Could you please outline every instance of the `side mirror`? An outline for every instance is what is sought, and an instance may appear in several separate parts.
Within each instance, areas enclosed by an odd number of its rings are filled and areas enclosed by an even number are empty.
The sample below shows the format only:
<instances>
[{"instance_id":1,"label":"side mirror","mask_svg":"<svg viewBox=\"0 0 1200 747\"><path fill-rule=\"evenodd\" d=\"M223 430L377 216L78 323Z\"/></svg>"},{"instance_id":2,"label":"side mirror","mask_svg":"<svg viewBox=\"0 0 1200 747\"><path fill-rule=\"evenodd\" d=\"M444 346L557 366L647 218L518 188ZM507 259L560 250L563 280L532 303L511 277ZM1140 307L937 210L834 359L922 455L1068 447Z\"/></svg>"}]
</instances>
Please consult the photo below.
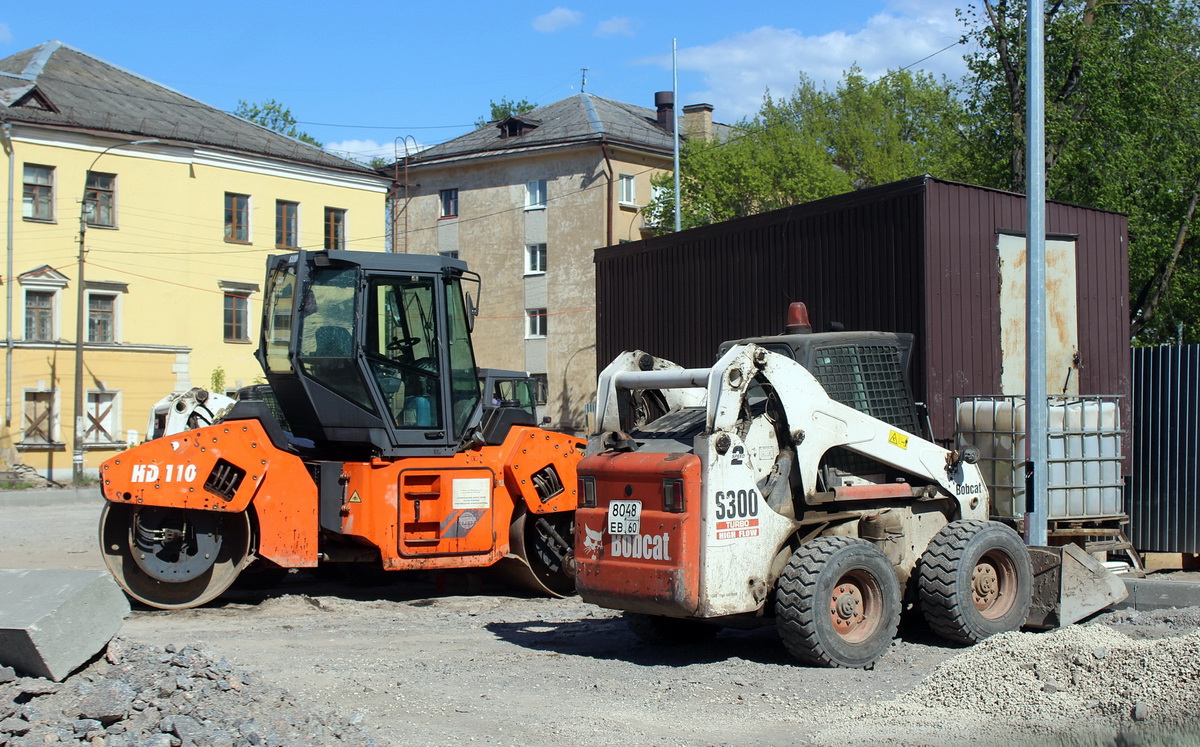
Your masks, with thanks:
<instances>
[{"instance_id":1,"label":"side mirror","mask_svg":"<svg viewBox=\"0 0 1200 747\"><path fill-rule=\"evenodd\" d=\"M467 310L467 320L468 331L473 332L475 319L478 314L478 306L476 302L468 291L465 295Z\"/></svg>"}]
</instances>

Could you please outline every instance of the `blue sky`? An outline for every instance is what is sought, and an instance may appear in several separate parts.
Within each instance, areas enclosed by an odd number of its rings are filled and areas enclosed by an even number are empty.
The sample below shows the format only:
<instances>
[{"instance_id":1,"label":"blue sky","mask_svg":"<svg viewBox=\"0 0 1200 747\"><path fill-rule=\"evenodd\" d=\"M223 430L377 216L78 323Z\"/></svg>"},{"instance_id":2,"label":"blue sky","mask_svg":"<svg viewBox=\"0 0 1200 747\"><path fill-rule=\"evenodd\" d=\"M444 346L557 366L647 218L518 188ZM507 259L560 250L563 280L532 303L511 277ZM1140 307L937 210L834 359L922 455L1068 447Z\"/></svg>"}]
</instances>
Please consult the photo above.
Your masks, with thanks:
<instances>
[{"instance_id":1,"label":"blue sky","mask_svg":"<svg viewBox=\"0 0 1200 747\"><path fill-rule=\"evenodd\" d=\"M588 93L650 107L654 92L672 88L671 47L678 40L680 103L712 103L716 120L730 123L754 113L768 87L776 95L791 93L800 71L819 81L835 81L856 62L870 78L931 56L916 67L955 78L964 73L962 45L941 51L962 35L953 0L761 0L747 4L694 0L690 3L553 1L544 3L357 1L339 3L298 1L175 3L120 1L109 6L65 0L55 4L9 2L0 7L0 58L50 40L58 40L218 108L233 111L240 98L257 103L273 98L289 107L303 129L337 152L361 158L394 153L397 139L429 145L462 135L503 96L546 104L579 92L585 67Z\"/></svg>"}]
</instances>

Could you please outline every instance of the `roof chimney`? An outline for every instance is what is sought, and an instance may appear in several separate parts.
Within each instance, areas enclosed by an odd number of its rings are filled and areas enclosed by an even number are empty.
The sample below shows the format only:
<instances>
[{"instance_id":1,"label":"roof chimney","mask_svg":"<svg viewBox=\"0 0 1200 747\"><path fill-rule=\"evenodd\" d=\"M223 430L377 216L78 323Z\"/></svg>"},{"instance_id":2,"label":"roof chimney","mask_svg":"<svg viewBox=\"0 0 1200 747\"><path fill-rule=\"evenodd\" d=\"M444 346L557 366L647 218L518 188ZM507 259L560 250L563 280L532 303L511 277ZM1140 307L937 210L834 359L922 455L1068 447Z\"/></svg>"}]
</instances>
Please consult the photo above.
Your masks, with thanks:
<instances>
[{"instance_id":1,"label":"roof chimney","mask_svg":"<svg viewBox=\"0 0 1200 747\"><path fill-rule=\"evenodd\" d=\"M683 126L684 134L691 139L707 142L713 140L713 124L712 113L714 108L711 104L701 103L699 104L687 105L682 108L683 116Z\"/></svg>"},{"instance_id":2,"label":"roof chimney","mask_svg":"<svg viewBox=\"0 0 1200 747\"><path fill-rule=\"evenodd\" d=\"M654 93L655 104L657 115L657 124L671 133L674 129L674 95L672 91L662 91Z\"/></svg>"}]
</instances>

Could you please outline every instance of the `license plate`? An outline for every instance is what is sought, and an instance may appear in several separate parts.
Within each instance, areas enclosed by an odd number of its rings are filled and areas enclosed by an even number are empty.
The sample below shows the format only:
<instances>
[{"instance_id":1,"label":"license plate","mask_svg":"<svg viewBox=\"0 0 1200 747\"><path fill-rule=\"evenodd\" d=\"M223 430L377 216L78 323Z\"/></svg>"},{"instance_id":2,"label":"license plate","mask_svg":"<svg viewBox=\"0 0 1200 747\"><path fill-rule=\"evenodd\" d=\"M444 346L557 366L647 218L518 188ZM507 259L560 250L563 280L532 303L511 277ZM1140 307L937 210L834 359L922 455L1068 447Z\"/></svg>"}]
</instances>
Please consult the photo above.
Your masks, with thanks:
<instances>
[{"instance_id":1,"label":"license plate","mask_svg":"<svg viewBox=\"0 0 1200 747\"><path fill-rule=\"evenodd\" d=\"M640 528L641 501L620 500L610 502L608 517L608 533L614 535L630 535L639 534Z\"/></svg>"}]
</instances>

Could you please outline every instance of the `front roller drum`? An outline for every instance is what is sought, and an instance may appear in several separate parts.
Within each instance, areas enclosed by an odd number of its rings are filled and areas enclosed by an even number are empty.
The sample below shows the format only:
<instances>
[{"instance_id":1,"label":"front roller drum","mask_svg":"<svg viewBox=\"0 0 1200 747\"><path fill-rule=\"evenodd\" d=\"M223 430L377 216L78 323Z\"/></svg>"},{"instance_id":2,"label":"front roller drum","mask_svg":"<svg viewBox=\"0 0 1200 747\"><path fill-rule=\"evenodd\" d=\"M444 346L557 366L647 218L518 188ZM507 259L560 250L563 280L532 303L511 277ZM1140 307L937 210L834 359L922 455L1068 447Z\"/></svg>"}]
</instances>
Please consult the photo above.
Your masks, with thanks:
<instances>
[{"instance_id":1,"label":"front roller drum","mask_svg":"<svg viewBox=\"0 0 1200 747\"><path fill-rule=\"evenodd\" d=\"M102 555L110 572L129 596L150 606L165 609L178 609L198 606L212 600L228 589L253 558L251 551L252 531L248 512L230 514L171 508L123 505L107 503L101 517L100 536Z\"/></svg>"},{"instance_id":2,"label":"front roller drum","mask_svg":"<svg viewBox=\"0 0 1200 747\"><path fill-rule=\"evenodd\" d=\"M564 597L575 592L574 530L574 513L569 511L545 514L533 514L522 510L510 525L510 553L493 567L508 582L552 597Z\"/></svg>"}]
</instances>

